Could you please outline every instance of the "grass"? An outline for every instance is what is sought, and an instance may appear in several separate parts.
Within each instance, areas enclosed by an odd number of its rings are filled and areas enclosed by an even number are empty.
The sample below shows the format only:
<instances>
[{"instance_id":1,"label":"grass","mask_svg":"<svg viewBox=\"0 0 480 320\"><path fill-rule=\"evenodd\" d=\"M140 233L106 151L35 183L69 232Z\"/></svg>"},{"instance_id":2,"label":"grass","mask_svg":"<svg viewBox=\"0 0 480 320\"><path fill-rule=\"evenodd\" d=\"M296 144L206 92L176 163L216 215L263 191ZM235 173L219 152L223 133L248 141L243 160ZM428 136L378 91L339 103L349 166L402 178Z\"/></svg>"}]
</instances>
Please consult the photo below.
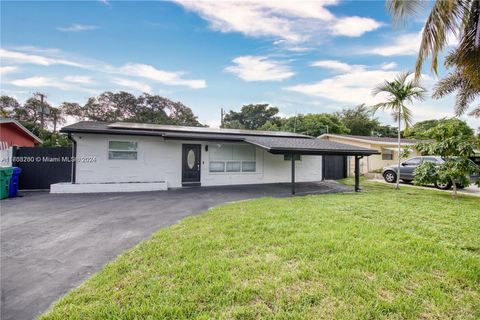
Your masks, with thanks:
<instances>
[{"instance_id":1,"label":"grass","mask_svg":"<svg viewBox=\"0 0 480 320\"><path fill-rule=\"evenodd\" d=\"M449 194L434 191L406 188L396 192L386 185L364 182L365 191L358 194L338 194L277 199L265 198L220 206L158 232L150 239L129 250L83 284L56 303L41 319L259 319L480 319L480 214L478 198L463 196L454 201Z\"/></svg>"}]
</instances>

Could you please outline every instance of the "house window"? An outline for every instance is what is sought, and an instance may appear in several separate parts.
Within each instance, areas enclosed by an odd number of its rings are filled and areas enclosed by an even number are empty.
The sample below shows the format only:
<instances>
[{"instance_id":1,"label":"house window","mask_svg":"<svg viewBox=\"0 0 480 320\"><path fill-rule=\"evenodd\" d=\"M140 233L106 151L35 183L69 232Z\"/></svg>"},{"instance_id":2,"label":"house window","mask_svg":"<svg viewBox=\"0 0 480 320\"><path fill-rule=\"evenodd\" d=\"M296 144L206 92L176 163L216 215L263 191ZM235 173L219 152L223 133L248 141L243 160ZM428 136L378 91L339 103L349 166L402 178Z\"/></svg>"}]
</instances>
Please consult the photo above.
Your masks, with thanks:
<instances>
[{"instance_id":1,"label":"house window","mask_svg":"<svg viewBox=\"0 0 480 320\"><path fill-rule=\"evenodd\" d=\"M219 161L210 161L209 166L209 171L212 172L224 172L225 170L225 162Z\"/></svg>"},{"instance_id":2,"label":"house window","mask_svg":"<svg viewBox=\"0 0 480 320\"><path fill-rule=\"evenodd\" d=\"M254 161L242 161L242 172L255 172L256 170L256 162Z\"/></svg>"},{"instance_id":3,"label":"house window","mask_svg":"<svg viewBox=\"0 0 480 320\"><path fill-rule=\"evenodd\" d=\"M382 160L393 160L394 153L393 150L386 149L382 149Z\"/></svg>"},{"instance_id":4,"label":"house window","mask_svg":"<svg viewBox=\"0 0 480 320\"><path fill-rule=\"evenodd\" d=\"M211 147L209 153L210 153L209 172L256 172L256 164L255 147L248 145L224 144Z\"/></svg>"},{"instance_id":5,"label":"house window","mask_svg":"<svg viewBox=\"0 0 480 320\"><path fill-rule=\"evenodd\" d=\"M110 160L137 160L137 142L127 141L109 141L108 158Z\"/></svg>"},{"instance_id":6,"label":"house window","mask_svg":"<svg viewBox=\"0 0 480 320\"><path fill-rule=\"evenodd\" d=\"M241 161L227 161L226 164L226 172L240 172L241 166Z\"/></svg>"},{"instance_id":7,"label":"house window","mask_svg":"<svg viewBox=\"0 0 480 320\"><path fill-rule=\"evenodd\" d=\"M284 160L287 161L291 161L292 159L292 155L290 154L285 154L284 156ZM294 154L294 160L297 161L301 161L301 155L299 154Z\"/></svg>"}]
</instances>

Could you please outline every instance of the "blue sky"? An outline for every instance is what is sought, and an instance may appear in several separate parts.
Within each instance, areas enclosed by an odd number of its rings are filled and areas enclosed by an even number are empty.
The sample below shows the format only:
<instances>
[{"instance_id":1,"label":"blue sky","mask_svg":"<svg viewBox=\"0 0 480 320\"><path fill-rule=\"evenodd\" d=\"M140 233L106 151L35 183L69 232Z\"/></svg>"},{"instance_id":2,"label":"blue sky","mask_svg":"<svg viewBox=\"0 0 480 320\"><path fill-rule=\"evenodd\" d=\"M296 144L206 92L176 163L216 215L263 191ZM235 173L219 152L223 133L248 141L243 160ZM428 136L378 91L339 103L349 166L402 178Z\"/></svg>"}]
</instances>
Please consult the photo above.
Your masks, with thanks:
<instances>
[{"instance_id":1,"label":"blue sky","mask_svg":"<svg viewBox=\"0 0 480 320\"><path fill-rule=\"evenodd\" d=\"M428 10L422 13L405 26L393 28L382 1L265 1L191 1L179 0L174 2L80 1L59 1L45 2L1 1L1 93L13 96L22 101L38 90L46 93L51 104L56 105L66 101L84 104L88 98L104 91L128 91L138 95L144 91L182 102L192 108L202 122L216 127L219 123L220 107L238 110L243 104L264 102L277 106L283 114L332 112L363 103L372 104L382 97L373 98L370 91L375 85L413 67L421 29ZM453 98L416 103L413 108L416 121L453 115ZM429 90L436 80L426 65L423 82ZM384 123L392 123L389 113L377 113ZM472 126L479 126L478 120L466 118Z\"/></svg>"}]
</instances>

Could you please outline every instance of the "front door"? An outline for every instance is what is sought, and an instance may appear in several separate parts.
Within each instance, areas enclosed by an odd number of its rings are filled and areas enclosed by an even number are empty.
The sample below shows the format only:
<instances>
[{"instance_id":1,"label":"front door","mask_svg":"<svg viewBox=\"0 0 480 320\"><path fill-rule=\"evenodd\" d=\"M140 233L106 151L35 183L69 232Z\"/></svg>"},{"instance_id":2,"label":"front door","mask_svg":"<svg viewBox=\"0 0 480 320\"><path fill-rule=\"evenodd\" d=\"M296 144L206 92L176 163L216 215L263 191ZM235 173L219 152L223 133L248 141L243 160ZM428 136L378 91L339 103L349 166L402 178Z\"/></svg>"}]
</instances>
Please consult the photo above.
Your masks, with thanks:
<instances>
[{"instance_id":1,"label":"front door","mask_svg":"<svg viewBox=\"0 0 480 320\"><path fill-rule=\"evenodd\" d=\"M182 186L200 186L200 178L201 156L201 145L195 144L182 144Z\"/></svg>"}]
</instances>

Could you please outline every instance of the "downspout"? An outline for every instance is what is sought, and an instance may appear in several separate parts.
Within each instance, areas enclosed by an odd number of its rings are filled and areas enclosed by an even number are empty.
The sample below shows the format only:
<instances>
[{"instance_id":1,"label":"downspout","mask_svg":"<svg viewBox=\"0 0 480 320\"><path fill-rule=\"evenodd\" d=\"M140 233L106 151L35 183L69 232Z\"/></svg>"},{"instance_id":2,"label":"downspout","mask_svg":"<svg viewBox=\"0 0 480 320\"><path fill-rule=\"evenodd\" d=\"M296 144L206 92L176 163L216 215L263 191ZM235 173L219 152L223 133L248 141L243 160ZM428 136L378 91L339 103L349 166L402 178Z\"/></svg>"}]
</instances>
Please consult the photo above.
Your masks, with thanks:
<instances>
[{"instance_id":1,"label":"downspout","mask_svg":"<svg viewBox=\"0 0 480 320\"><path fill-rule=\"evenodd\" d=\"M72 151L72 156L71 160L72 164L71 179L71 183L74 184L76 183L76 160L77 148L77 144L76 140L72 137L71 133L68 133L68 138L72 143L73 144Z\"/></svg>"}]
</instances>

